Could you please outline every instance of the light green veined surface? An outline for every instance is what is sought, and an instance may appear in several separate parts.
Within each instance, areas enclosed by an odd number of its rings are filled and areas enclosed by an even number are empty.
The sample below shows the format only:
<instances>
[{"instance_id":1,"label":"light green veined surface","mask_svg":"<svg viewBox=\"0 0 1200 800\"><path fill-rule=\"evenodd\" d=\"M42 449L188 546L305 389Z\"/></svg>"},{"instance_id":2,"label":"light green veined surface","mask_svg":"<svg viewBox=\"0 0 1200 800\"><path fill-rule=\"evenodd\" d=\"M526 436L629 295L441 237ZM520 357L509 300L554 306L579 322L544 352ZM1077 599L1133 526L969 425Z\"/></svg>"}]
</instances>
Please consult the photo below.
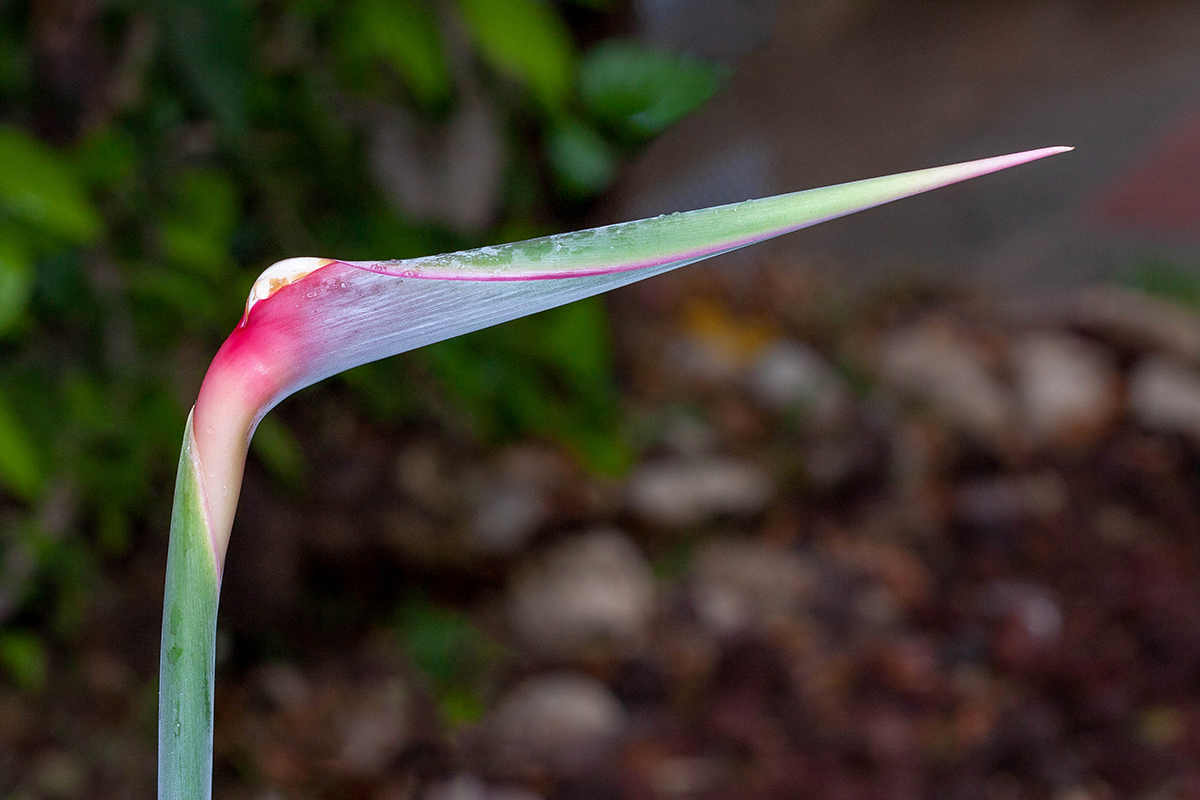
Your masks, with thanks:
<instances>
[{"instance_id":1,"label":"light green veined surface","mask_svg":"<svg viewBox=\"0 0 1200 800\"><path fill-rule=\"evenodd\" d=\"M159 742L158 795L161 800L207 800L211 795L215 640L219 579L205 514L196 463L192 420L189 414L177 478L167 563L160 661L159 698Z\"/></svg>"}]
</instances>

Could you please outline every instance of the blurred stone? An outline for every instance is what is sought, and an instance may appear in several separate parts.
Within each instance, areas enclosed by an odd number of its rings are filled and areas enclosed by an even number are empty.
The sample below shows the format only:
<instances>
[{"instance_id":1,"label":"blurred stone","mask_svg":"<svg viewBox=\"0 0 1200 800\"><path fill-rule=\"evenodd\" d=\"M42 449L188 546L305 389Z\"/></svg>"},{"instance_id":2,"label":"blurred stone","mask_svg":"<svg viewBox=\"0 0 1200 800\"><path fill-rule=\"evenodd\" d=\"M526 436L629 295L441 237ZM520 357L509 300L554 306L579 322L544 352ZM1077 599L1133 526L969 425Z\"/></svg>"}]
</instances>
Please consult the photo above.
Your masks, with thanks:
<instances>
[{"instance_id":1,"label":"blurred stone","mask_svg":"<svg viewBox=\"0 0 1200 800\"><path fill-rule=\"evenodd\" d=\"M865 538L840 544L830 552L840 564L878 584L874 592L869 586L860 595L858 603L860 615L881 620L891 620L902 612L912 612L929 603L935 591L936 581L924 561L911 551L894 543Z\"/></svg>"},{"instance_id":2,"label":"blurred stone","mask_svg":"<svg viewBox=\"0 0 1200 800\"><path fill-rule=\"evenodd\" d=\"M1094 529L1099 537L1110 544L1117 545L1126 545L1143 538L1154 531L1153 522L1144 516L1123 505L1108 503L1095 510L1093 518Z\"/></svg>"},{"instance_id":3,"label":"blurred stone","mask_svg":"<svg viewBox=\"0 0 1200 800\"><path fill-rule=\"evenodd\" d=\"M310 703L311 692L307 679L294 665L284 662L274 662L262 666L258 678L261 689L273 705L287 712L294 713L300 711Z\"/></svg>"},{"instance_id":4,"label":"blurred stone","mask_svg":"<svg viewBox=\"0 0 1200 800\"><path fill-rule=\"evenodd\" d=\"M928 694L937 688L939 677L938 652L928 639L915 636L907 636L888 642L883 646L880 656L880 666L889 685L897 691L918 695Z\"/></svg>"},{"instance_id":5,"label":"blurred stone","mask_svg":"<svg viewBox=\"0 0 1200 800\"><path fill-rule=\"evenodd\" d=\"M1119 412L1119 378L1113 358L1106 350L1081 338L1065 334L1034 334L1021 339L1012 346L1012 359L1023 419L1034 442L1043 445L1072 445L1092 443L1100 437Z\"/></svg>"},{"instance_id":6,"label":"blurred stone","mask_svg":"<svg viewBox=\"0 0 1200 800\"><path fill-rule=\"evenodd\" d=\"M350 708L343 709L337 720L337 731L341 742L335 764L339 772L356 777L365 778L381 776L409 742L412 734L409 716L411 697L407 688L400 680L395 679L360 693L361 701Z\"/></svg>"},{"instance_id":7,"label":"blurred stone","mask_svg":"<svg viewBox=\"0 0 1200 800\"><path fill-rule=\"evenodd\" d=\"M1039 641L1049 641L1058 637L1063 628L1063 616L1057 602L1046 589L1036 584L1022 581L1002 581L993 585L988 592L987 609L994 616L1015 615L1032 636Z\"/></svg>"},{"instance_id":8,"label":"blurred stone","mask_svg":"<svg viewBox=\"0 0 1200 800\"><path fill-rule=\"evenodd\" d=\"M1158 357L1149 357L1140 361L1133 369L1128 380L1128 401L1132 418L1142 425L1155 430L1183 434L1200 441L1200 375L1177 362Z\"/></svg>"},{"instance_id":9,"label":"blurred stone","mask_svg":"<svg viewBox=\"0 0 1200 800\"><path fill-rule=\"evenodd\" d=\"M1061 477L1056 473L1048 471L1039 474L1011 475L964 481L954 491L954 512L959 520L975 530L994 530L1008 528L1034 520L1050 520L1067 508L1067 490Z\"/></svg>"},{"instance_id":10,"label":"blurred stone","mask_svg":"<svg viewBox=\"0 0 1200 800\"><path fill-rule=\"evenodd\" d=\"M405 446L397 456L393 469L394 485L411 500L427 511L444 511L452 507L458 500L453 471L441 449L434 442L418 442Z\"/></svg>"},{"instance_id":11,"label":"blurred stone","mask_svg":"<svg viewBox=\"0 0 1200 800\"><path fill-rule=\"evenodd\" d=\"M449 778L435 783L429 786L424 793L425 800L487 800L488 796L487 786L479 776L469 773L461 773Z\"/></svg>"},{"instance_id":12,"label":"blurred stone","mask_svg":"<svg viewBox=\"0 0 1200 800\"><path fill-rule=\"evenodd\" d=\"M714 634L724 636L743 631L760 631L801 613L814 592L818 579L815 569L792 550L771 547L754 541L735 539L719 539L702 546L696 555L689 579L689 593L693 607L702 624Z\"/></svg>"},{"instance_id":13,"label":"blurred stone","mask_svg":"<svg viewBox=\"0 0 1200 800\"><path fill-rule=\"evenodd\" d=\"M902 620L902 611L894 594L888 586L876 583L864 586L854 597L854 610L859 621L869 628L886 629L896 626Z\"/></svg>"},{"instance_id":14,"label":"blurred stone","mask_svg":"<svg viewBox=\"0 0 1200 800\"><path fill-rule=\"evenodd\" d=\"M496 474L491 483L480 487L475 500L470 532L474 544L487 553L507 555L519 551L551 517L553 492L570 472L570 465L565 463L561 453L551 448L529 444L517 444L506 449L495 469Z\"/></svg>"},{"instance_id":15,"label":"blurred stone","mask_svg":"<svg viewBox=\"0 0 1200 800\"><path fill-rule=\"evenodd\" d=\"M689 459L705 456L712 452L717 442L717 437L709 424L695 415L678 411L668 412L662 423L661 443L675 455Z\"/></svg>"},{"instance_id":16,"label":"blurred stone","mask_svg":"<svg viewBox=\"0 0 1200 800\"><path fill-rule=\"evenodd\" d=\"M41 757L33 770L33 784L38 796L60 800L80 796L86 777L85 767L75 755L62 751L52 751Z\"/></svg>"},{"instance_id":17,"label":"blurred stone","mask_svg":"<svg viewBox=\"0 0 1200 800\"><path fill-rule=\"evenodd\" d=\"M1069 501L1068 488L1062 476L1054 471L1046 470L1041 472L1024 476L1020 479L1021 489L1029 512L1040 521L1047 522L1066 511Z\"/></svg>"},{"instance_id":18,"label":"blurred stone","mask_svg":"<svg viewBox=\"0 0 1200 800\"><path fill-rule=\"evenodd\" d=\"M509 785L490 787L478 776L472 773L464 772L431 784L421 796L426 800L541 800L540 794L520 786Z\"/></svg>"},{"instance_id":19,"label":"blurred stone","mask_svg":"<svg viewBox=\"0 0 1200 800\"><path fill-rule=\"evenodd\" d=\"M1073 298L1068 313L1068 321L1081 330L1097 335L1124 349L1159 352L1179 358L1190 363L1200 362L1200 317L1168 301L1129 289L1113 286L1096 286L1082 290Z\"/></svg>"},{"instance_id":20,"label":"blurred stone","mask_svg":"<svg viewBox=\"0 0 1200 800\"><path fill-rule=\"evenodd\" d=\"M1002 669L1024 669L1036 663L1045 651L1046 647L1058 639L1063 627L1063 614L1057 602L1046 589L1036 584L1020 581L1002 581L992 585L985 596L985 612L995 620L991 634L990 647L993 658Z\"/></svg>"},{"instance_id":21,"label":"blurred stone","mask_svg":"<svg viewBox=\"0 0 1200 800\"><path fill-rule=\"evenodd\" d=\"M732 310L724 303L712 300L692 300L685 303L681 309L680 332L667 346L661 360L664 367L689 381L717 385L734 383L741 380L750 366L766 348L777 339L778 334L774 325L758 316L747 317Z\"/></svg>"},{"instance_id":22,"label":"blurred stone","mask_svg":"<svg viewBox=\"0 0 1200 800\"><path fill-rule=\"evenodd\" d=\"M966 433L985 441L993 441L1005 434L1012 416L1012 401L1005 389L985 366L976 348L964 342L963 337L945 325L922 324L893 332L881 343L879 368L883 381L902 393L927 403L942 419Z\"/></svg>"},{"instance_id":23,"label":"blurred stone","mask_svg":"<svg viewBox=\"0 0 1200 800\"><path fill-rule=\"evenodd\" d=\"M125 692L134 681L134 674L124 659L116 653L103 650L96 650L87 654L84 661L84 669L90 686L96 693L120 694Z\"/></svg>"},{"instance_id":24,"label":"blurred stone","mask_svg":"<svg viewBox=\"0 0 1200 800\"><path fill-rule=\"evenodd\" d=\"M984 480L968 480L956 487L954 494L954 509L958 518L972 529L986 529L1009 528L1028 519L1027 507L1019 482L1009 476Z\"/></svg>"},{"instance_id":25,"label":"blurred stone","mask_svg":"<svg viewBox=\"0 0 1200 800\"><path fill-rule=\"evenodd\" d=\"M816 351L801 342L784 340L768 346L751 366L747 380L749 387L757 399L768 407L780 412L798 412L805 427L813 430L826 431L839 427L847 422L852 410L852 396L841 377Z\"/></svg>"},{"instance_id":26,"label":"blurred stone","mask_svg":"<svg viewBox=\"0 0 1200 800\"><path fill-rule=\"evenodd\" d=\"M705 384L719 384L732 383L738 379L745 365L743 355L729 350L698 336L682 335L672 340L666 347L663 360L669 369L687 379L698 381Z\"/></svg>"},{"instance_id":27,"label":"blurred stone","mask_svg":"<svg viewBox=\"0 0 1200 800\"><path fill-rule=\"evenodd\" d=\"M1020 524L1035 521L1049 522L1067 509L1067 487L1063 485L1062 477L1050 470L1044 473L1025 475L1006 475L962 482L954 491L954 515L972 531L985 534L1011 530Z\"/></svg>"},{"instance_id":28,"label":"blurred stone","mask_svg":"<svg viewBox=\"0 0 1200 800\"><path fill-rule=\"evenodd\" d=\"M434 783L428 787L422 795L425 800L542 800L540 795L528 789L513 785L490 787L477 775L464 772Z\"/></svg>"},{"instance_id":29,"label":"blurred stone","mask_svg":"<svg viewBox=\"0 0 1200 800\"><path fill-rule=\"evenodd\" d=\"M819 492L830 492L854 486L861 486L875 481L884 482L891 477L888 472L891 443L886 429L868 419L860 419L845 429L813 437L800 445L804 478L810 489Z\"/></svg>"},{"instance_id":30,"label":"blurred stone","mask_svg":"<svg viewBox=\"0 0 1200 800\"><path fill-rule=\"evenodd\" d=\"M509 784L507 785L492 787L489 791L488 796L488 800L542 800L542 796L536 792L522 786Z\"/></svg>"},{"instance_id":31,"label":"blurred stone","mask_svg":"<svg viewBox=\"0 0 1200 800\"><path fill-rule=\"evenodd\" d=\"M594 766L611 751L626 726L626 717L618 701L604 685L595 680L571 672L532 677L505 696L483 725L483 745L492 769L498 774L515 777L567 776L580 773Z\"/></svg>"},{"instance_id":32,"label":"blurred stone","mask_svg":"<svg viewBox=\"0 0 1200 800\"><path fill-rule=\"evenodd\" d=\"M510 554L520 550L549 518L549 502L544 492L535 486L507 483L500 483L486 490L473 516L471 527L472 541L487 553Z\"/></svg>"},{"instance_id":33,"label":"blurred stone","mask_svg":"<svg viewBox=\"0 0 1200 800\"><path fill-rule=\"evenodd\" d=\"M885 705L881 705L873 708L868 707L866 718L860 723L868 752L877 762L897 762L912 758L919 747L918 733L912 719L900 709Z\"/></svg>"},{"instance_id":34,"label":"blurred stone","mask_svg":"<svg viewBox=\"0 0 1200 800\"><path fill-rule=\"evenodd\" d=\"M1057 789L1053 795L1053 800L1098 800L1111 796L1102 789L1098 790L1085 786L1072 786L1065 788Z\"/></svg>"},{"instance_id":35,"label":"blurred stone","mask_svg":"<svg viewBox=\"0 0 1200 800\"><path fill-rule=\"evenodd\" d=\"M654 607L655 587L650 567L638 547L622 533L614 530L598 530L558 542L519 570L510 582L507 603L509 622L521 643L533 653L548 658L571 661L612 652L625 652L639 645L646 637Z\"/></svg>"},{"instance_id":36,"label":"blurred stone","mask_svg":"<svg viewBox=\"0 0 1200 800\"><path fill-rule=\"evenodd\" d=\"M693 756L669 756L661 759L655 767L651 776L651 783L657 795L664 798L693 797L710 788L717 780L722 770L709 758Z\"/></svg>"},{"instance_id":37,"label":"blurred stone","mask_svg":"<svg viewBox=\"0 0 1200 800\"><path fill-rule=\"evenodd\" d=\"M946 433L939 427L923 420L903 419L889 429L888 448L888 472L891 484L905 496L912 497L924 492L940 472L949 450Z\"/></svg>"},{"instance_id":38,"label":"blurred stone","mask_svg":"<svg viewBox=\"0 0 1200 800\"><path fill-rule=\"evenodd\" d=\"M762 512L773 493L772 481L762 469L751 463L716 458L697 461L667 461L641 466L630 478L626 487L633 512L646 522L665 527L682 527L699 524L723 515L748 516Z\"/></svg>"}]
</instances>

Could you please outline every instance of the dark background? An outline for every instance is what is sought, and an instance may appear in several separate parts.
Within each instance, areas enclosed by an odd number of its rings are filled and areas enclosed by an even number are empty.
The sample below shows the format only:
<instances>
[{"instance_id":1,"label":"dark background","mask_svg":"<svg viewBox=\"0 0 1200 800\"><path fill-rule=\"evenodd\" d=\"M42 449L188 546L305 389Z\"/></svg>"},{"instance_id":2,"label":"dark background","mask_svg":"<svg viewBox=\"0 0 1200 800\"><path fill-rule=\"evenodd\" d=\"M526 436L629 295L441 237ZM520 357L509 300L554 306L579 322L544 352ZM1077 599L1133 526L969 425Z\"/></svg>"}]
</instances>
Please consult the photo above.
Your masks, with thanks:
<instances>
[{"instance_id":1,"label":"dark background","mask_svg":"<svg viewBox=\"0 0 1200 800\"><path fill-rule=\"evenodd\" d=\"M1199 446L1200 8L1191 3L646 0L634 4L521 0L291 2L42 0L0 3L0 796L21 798L144 797L153 792L157 654L170 493L183 423L211 354L238 318L253 277L283 256L396 259L1048 145L1076 145L1076 152L831 224L620 292L349 372L284 402L256 433L225 575L218 650L217 797L887 797L1193 797L1200 789Z\"/></svg>"}]
</instances>

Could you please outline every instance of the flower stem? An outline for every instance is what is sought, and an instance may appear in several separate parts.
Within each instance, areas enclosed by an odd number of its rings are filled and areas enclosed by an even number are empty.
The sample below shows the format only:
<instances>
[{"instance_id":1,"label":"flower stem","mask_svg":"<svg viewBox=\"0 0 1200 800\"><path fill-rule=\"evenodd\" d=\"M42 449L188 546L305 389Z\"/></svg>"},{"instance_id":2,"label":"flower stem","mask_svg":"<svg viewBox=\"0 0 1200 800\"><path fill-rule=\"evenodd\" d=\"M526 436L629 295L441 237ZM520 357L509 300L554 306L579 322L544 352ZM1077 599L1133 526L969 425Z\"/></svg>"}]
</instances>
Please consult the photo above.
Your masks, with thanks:
<instances>
[{"instance_id":1,"label":"flower stem","mask_svg":"<svg viewBox=\"0 0 1200 800\"><path fill-rule=\"evenodd\" d=\"M178 471L168 550L160 660L158 800L208 800L211 796L216 621L220 580L208 524L201 473L198 468L192 419L189 415Z\"/></svg>"}]
</instances>

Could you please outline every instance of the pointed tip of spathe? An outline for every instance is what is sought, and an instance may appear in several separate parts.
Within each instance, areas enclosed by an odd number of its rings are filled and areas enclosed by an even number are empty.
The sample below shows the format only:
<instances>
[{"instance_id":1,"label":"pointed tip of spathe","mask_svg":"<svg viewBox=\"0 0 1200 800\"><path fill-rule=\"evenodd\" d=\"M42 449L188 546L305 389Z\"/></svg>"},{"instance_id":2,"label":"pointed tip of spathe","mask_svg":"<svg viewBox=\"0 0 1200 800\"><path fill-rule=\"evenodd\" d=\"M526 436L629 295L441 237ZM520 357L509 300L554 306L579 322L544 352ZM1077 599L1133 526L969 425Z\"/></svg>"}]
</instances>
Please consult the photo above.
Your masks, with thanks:
<instances>
[{"instance_id":1,"label":"pointed tip of spathe","mask_svg":"<svg viewBox=\"0 0 1200 800\"><path fill-rule=\"evenodd\" d=\"M954 177L946 183L956 182L1003 170L1073 150L1072 146L1054 146L1022 151L965 162L946 167Z\"/></svg>"},{"instance_id":2,"label":"pointed tip of spathe","mask_svg":"<svg viewBox=\"0 0 1200 800\"><path fill-rule=\"evenodd\" d=\"M1017 159L1022 162L1026 162L1071 151L1075 149L1073 146L1050 146L1013 153L1006 158Z\"/></svg>"},{"instance_id":3,"label":"pointed tip of spathe","mask_svg":"<svg viewBox=\"0 0 1200 800\"><path fill-rule=\"evenodd\" d=\"M1015 155L1024 157L1028 160L1034 160L1075 150L1075 146L1053 146L1035 149L1015 154Z\"/></svg>"}]
</instances>

